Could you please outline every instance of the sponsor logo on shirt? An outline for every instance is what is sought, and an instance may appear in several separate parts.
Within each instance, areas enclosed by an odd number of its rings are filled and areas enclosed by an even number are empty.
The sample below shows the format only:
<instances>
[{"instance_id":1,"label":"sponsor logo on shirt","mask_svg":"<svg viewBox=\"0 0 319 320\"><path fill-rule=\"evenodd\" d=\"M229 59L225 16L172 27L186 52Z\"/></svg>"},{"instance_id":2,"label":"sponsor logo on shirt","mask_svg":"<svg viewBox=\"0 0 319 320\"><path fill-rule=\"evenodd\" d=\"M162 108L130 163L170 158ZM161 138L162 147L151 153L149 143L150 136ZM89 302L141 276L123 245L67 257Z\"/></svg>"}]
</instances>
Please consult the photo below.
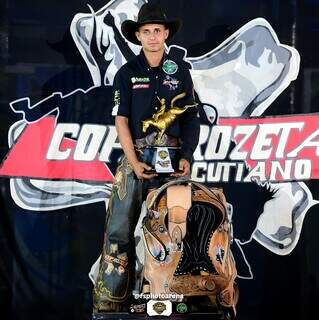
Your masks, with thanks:
<instances>
[{"instance_id":1,"label":"sponsor logo on shirt","mask_svg":"<svg viewBox=\"0 0 319 320\"><path fill-rule=\"evenodd\" d=\"M178 88L179 80L178 80L175 78L173 78L168 75L166 75L165 80L164 78L163 85L170 87L169 88L169 90L174 90Z\"/></svg>"},{"instance_id":2,"label":"sponsor logo on shirt","mask_svg":"<svg viewBox=\"0 0 319 320\"><path fill-rule=\"evenodd\" d=\"M120 101L120 91L118 90L117 89L114 93L114 106L112 110L112 115L117 115L118 109L119 109Z\"/></svg>"},{"instance_id":3,"label":"sponsor logo on shirt","mask_svg":"<svg viewBox=\"0 0 319 320\"><path fill-rule=\"evenodd\" d=\"M150 78L148 77L133 77L132 76L131 81L133 84L137 82L142 83L148 83L150 82Z\"/></svg>"},{"instance_id":4,"label":"sponsor logo on shirt","mask_svg":"<svg viewBox=\"0 0 319 320\"><path fill-rule=\"evenodd\" d=\"M150 84L134 84L132 88L135 89L145 89L150 87Z\"/></svg>"}]
</instances>

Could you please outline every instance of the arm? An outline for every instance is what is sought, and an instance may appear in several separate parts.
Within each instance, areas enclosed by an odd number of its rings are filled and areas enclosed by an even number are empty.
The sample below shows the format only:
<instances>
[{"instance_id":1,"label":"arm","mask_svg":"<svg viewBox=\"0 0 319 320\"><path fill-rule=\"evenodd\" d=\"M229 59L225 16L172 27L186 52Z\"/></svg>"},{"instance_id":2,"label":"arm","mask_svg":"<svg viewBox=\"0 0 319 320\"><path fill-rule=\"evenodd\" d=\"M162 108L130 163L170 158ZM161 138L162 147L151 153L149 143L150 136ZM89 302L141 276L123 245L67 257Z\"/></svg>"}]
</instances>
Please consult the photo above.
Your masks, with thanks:
<instances>
[{"instance_id":1,"label":"arm","mask_svg":"<svg viewBox=\"0 0 319 320\"><path fill-rule=\"evenodd\" d=\"M129 162L133 167L135 165L134 164L138 162L138 160L135 152L130 130L128 124L128 118L121 116L116 116L115 121L116 128L120 143L127 158Z\"/></svg>"},{"instance_id":2,"label":"arm","mask_svg":"<svg viewBox=\"0 0 319 320\"><path fill-rule=\"evenodd\" d=\"M120 143L126 156L134 171L138 179L149 179L154 177L154 174L145 174L143 169L150 170L151 168L144 163L140 162L137 157L134 148L133 141L130 129L128 123L128 118L130 117L131 99L131 85L128 79L127 72L122 69L121 68L114 78L113 89L113 99L114 103L112 113L112 115L116 116L115 121L116 128Z\"/></svg>"},{"instance_id":3,"label":"arm","mask_svg":"<svg viewBox=\"0 0 319 320\"><path fill-rule=\"evenodd\" d=\"M136 155L131 134L128 124L128 118L121 116L116 116L115 123L120 143L126 156L134 171L138 179L148 179L153 178L157 174L145 174L144 169L148 170L152 169L144 163L139 161Z\"/></svg>"}]
</instances>

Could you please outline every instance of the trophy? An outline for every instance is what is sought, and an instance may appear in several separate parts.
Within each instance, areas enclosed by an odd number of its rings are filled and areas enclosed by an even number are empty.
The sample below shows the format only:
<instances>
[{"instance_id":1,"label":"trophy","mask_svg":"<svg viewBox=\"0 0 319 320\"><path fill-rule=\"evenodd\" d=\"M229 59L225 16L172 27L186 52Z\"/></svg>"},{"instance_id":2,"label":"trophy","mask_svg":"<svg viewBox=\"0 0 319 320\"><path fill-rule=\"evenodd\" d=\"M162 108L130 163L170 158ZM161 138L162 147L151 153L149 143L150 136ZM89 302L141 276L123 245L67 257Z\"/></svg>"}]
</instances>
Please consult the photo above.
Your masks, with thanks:
<instances>
[{"instance_id":1,"label":"trophy","mask_svg":"<svg viewBox=\"0 0 319 320\"><path fill-rule=\"evenodd\" d=\"M188 108L195 107L199 104L196 103L191 105L186 105L183 107L177 107L174 105L177 100L184 98L186 94L183 92L172 99L170 108L166 109L166 102L164 98L159 99L161 106L159 111L155 113L152 117L142 121L142 129L145 133L150 126L154 126L158 131L154 141L154 146L146 147L143 151L143 156L144 162L151 166L153 168L148 172L155 172L161 174L165 174L177 172L180 151L180 147L164 146L162 139L164 134L168 127L171 126L178 116L184 113Z\"/></svg>"}]
</instances>

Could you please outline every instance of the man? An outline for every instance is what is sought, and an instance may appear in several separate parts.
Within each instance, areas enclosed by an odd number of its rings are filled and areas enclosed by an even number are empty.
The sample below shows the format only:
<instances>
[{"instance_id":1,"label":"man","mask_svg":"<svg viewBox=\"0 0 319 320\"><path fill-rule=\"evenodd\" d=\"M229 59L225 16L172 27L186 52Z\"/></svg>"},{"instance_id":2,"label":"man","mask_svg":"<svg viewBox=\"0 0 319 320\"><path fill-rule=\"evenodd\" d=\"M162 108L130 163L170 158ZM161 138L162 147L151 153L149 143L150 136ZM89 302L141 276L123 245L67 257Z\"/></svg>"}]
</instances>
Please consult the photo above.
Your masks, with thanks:
<instances>
[{"instance_id":1,"label":"man","mask_svg":"<svg viewBox=\"0 0 319 320\"><path fill-rule=\"evenodd\" d=\"M142 45L142 49L139 55L124 65L117 73L113 83L114 105L112 114L116 116L115 121L119 139L125 155L121 160L116 172L114 185L107 212L104 241L99 273L94 290L94 313L121 310L131 291L134 265L134 243L133 234L139 216L142 203L149 189L158 187L164 182L163 178L155 173L146 172L151 169L149 164L145 163L146 147L155 145L157 130L150 127L147 132L143 132L142 122L149 118L157 119L153 114L163 110L164 102L168 106L172 101L180 106L194 105L194 94L193 85L189 71L184 62L175 60L165 53L165 41L169 39L177 32L181 25L179 20L169 21L158 5L144 4L140 9L137 22L127 20L121 25L122 32L126 39L136 44ZM178 170L171 174L169 178L186 177L190 176L190 166L192 159L192 155L197 145L199 136L199 120L196 107L188 109L168 127L158 144L172 149L180 147ZM174 99L179 93L183 98L178 100Z\"/></svg>"}]
</instances>

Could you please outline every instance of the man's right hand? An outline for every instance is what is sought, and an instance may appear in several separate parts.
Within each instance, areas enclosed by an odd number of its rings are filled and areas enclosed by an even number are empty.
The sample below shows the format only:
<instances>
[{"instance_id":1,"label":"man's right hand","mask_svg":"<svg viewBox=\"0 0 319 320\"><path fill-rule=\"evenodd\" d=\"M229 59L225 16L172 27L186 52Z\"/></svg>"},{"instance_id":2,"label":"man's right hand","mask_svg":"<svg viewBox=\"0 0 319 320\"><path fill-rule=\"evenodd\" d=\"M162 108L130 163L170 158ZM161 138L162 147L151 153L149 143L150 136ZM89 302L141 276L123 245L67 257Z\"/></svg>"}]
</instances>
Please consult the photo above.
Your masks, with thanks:
<instances>
[{"instance_id":1,"label":"man's right hand","mask_svg":"<svg viewBox=\"0 0 319 320\"><path fill-rule=\"evenodd\" d=\"M147 179L151 179L158 175L156 174L147 174L143 171L147 170L151 170L151 167L146 164L142 162L137 162L132 165L134 171L136 175L139 180Z\"/></svg>"}]
</instances>

